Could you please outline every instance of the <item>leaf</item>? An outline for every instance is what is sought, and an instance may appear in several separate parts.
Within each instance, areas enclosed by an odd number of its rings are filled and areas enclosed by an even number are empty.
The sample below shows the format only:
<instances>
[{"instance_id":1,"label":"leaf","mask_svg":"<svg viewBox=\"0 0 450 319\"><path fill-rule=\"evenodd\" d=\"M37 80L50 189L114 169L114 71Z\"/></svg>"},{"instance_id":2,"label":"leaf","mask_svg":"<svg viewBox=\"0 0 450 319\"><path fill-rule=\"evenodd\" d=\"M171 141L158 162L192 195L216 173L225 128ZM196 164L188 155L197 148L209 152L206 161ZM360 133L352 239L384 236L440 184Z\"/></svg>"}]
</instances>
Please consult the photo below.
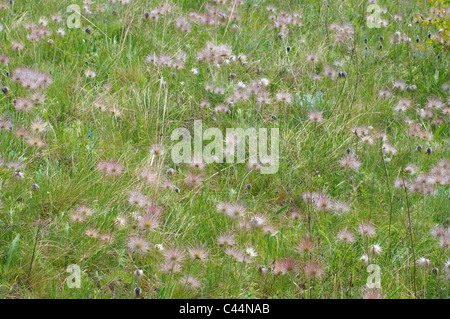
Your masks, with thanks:
<instances>
[{"instance_id":1,"label":"leaf","mask_svg":"<svg viewBox=\"0 0 450 319\"><path fill-rule=\"evenodd\" d=\"M11 244L6 258L5 271L8 269L11 262L14 254L17 250L19 245L20 235L20 233L19 232L13 240Z\"/></svg>"},{"instance_id":2,"label":"leaf","mask_svg":"<svg viewBox=\"0 0 450 319\"><path fill-rule=\"evenodd\" d=\"M447 126L448 123L445 123L441 126L440 126L436 132L436 136L439 136L444 130Z\"/></svg>"},{"instance_id":3,"label":"leaf","mask_svg":"<svg viewBox=\"0 0 450 319\"><path fill-rule=\"evenodd\" d=\"M289 207L289 205L287 205L283 207L275 213L277 214L275 215L278 215L283 211Z\"/></svg>"},{"instance_id":4,"label":"leaf","mask_svg":"<svg viewBox=\"0 0 450 319\"><path fill-rule=\"evenodd\" d=\"M437 83L439 79L439 72L440 71L436 70L434 76L434 81Z\"/></svg>"}]
</instances>

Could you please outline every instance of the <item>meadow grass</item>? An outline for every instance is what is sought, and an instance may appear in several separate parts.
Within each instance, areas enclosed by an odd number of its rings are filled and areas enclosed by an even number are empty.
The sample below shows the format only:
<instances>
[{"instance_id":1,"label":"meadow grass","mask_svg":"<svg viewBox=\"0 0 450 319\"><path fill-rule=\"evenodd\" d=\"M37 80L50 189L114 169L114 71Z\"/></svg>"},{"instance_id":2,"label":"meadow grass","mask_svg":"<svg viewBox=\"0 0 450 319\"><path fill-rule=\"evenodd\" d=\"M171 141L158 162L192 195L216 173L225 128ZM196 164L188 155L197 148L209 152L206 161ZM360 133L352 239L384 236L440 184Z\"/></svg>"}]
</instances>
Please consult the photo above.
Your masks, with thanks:
<instances>
[{"instance_id":1,"label":"meadow grass","mask_svg":"<svg viewBox=\"0 0 450 319\"><path fill-rule=\"evenodd\" d=\"M0 298L135 298L134 288L141 287L141 298L449 298L449 194L449 60L447 50L437 52L428 40L440 32L433 26L416 23L416 15L430 16L431 4L425 1L378 1L388 25L369 29L366 21L368 1L261 0L229 1L178 0L164 1L143 0L121 1L30 0L9 2L0 0L0 55L8 58L7 63L0 63L0 84L5 88L0 103ZM280 133L280 164L276 174L265 175L243 163L211 163L199 169L187 164L175 165L171 159L172 133L178 126L192 130L194 119L201 119L204 128L278 128ZM31 89L14 76L18 68L29 68L51 76L51 84ZM210 44L228 45L230 52L219 62L198 61L198 53ZM377 264L381 270L381 289L367 289L368 264ZM67 27L67 6L77 3L82 11L80 28ZM81 268L81 288L68 288L68 267L74 263ZM243 82L248 88L257 83L257 91L244 99L233 98ZM18 110L21 100L35 94L42 96L29 111ZM129 248L133 237L143 238L150 247L143 253ZM147 56L154 54L162 61L161 53L173 58L167 65L146 62ZM217 243L219 235L231 234L235 243L228 248ZM183 252L183 261L171 261L167 253L173 246ZM40 28L52 34L30 39L29 35ZM156 227L146 228L141 219L151 216ZM207 252L204 259L191 251L200 245ZM186 33L176 26L180 16L188 20L180 25L191 29ZM31 137L18 137L21 127L30 136L38 136L37 146ZM164 146L163 154L150 151L155 144ZM210 92L208 85L223 88L223 94ZM179 52L185 52L185 61L174 63ZM287 94L290 103L277 98L281 91ZM243 206L236 219L232 217L237 204ZM145 18L156 10L157 21ZM14 50L16 41L24 45L21 50ZM225 208L223 214L216 209L221 202ZM257 99L267 94L268 104ZM406 106L403 112L396 107L403 102ZM144 271L142 277L134 275L137 269ZM136 203L129 199L132 191L137 199ZM119 171L110 171L116 162ZM259 80L268 79L267 87Z\"/></svg>"}]
</instances>

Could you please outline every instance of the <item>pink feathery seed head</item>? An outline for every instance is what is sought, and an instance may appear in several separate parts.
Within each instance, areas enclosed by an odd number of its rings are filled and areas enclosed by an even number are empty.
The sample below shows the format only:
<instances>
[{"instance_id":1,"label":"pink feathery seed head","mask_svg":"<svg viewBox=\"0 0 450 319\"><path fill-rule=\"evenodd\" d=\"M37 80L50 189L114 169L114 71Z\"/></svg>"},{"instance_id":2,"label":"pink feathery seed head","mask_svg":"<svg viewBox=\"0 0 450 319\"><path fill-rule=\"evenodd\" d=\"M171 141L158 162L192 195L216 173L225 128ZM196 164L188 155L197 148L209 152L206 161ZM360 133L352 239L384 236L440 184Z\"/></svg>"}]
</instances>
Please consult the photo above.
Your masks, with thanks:
<instances>
[{"instance_id":1,"label":"pink feathery seed head","mask_svg":"<svg viewBox=\"0 0 450 319\"><path fill-rule=\"evenodd\" d=\"M276 275L274 276L285 275L289 272L287 270L281 261L276 261L272 271Z\"/></svg>"},{"instance_id":2,"label":"pink feathery seed head","mask_svg":"<svg viewBox=\"0 0 450 319\"><path fill-rule=\"evenodd\" d=\"M424 186L422 183L418 183L416 182L414 183L410 183L409 187L408 188L409 191L413 193L419 193L423 190Z\"/></svg>"},{"instance_id":3,"label":"pink feathery seed head","mask_svg":"<svg viewBox=\"0 0 450 319\"><path fill-rule=\"evenodd\" d=\"M25 98L18 98L14 100L14 106L17 111L22 112L29 112L34 107L34 103L29 99Z\"/></svg>"},{"instance_id":4,"label":"pink feathery seed head","mask_svg":"<svg viewBox=\"0 0 450 319\"><path fill-rule=\"evenodd\" d=\"M154 171L152 167L147 167L149 168L146 168L142 171L141 176L145 183L149 184L150 185L157 185L158 183L159 177L158 173Z\"/></svg>"},{"instance_id":5,"label":"pink feathery seed head","mask_svg":"<svg viewBox=\"0 0 450 319\"><path fill-rule=\"evenodd\" d=\"M89 217L93 215L93 213L92 209L84 205L81 205L76 208L75 209L75 213L80 214L86 217Z\"/></svg>"},{"instance_id":6,"label":"pink feathery seed head","mask_svg":"<svg viewBox=\"0 0 450 319\"><path fill-rule=\"evenodd\" d=\"M88 237L91 238L98 238L99 236L99 234L97 230L92 228L88 229L83 233Z\"/></svg>"},{"instance_id":7,"label":"pink feathery seed head","mask_svg":"<svg viewBox=\"0 0 450 319\"><path fill-rule=\"evenodd\" d=\"M167 262L171 263L175 263L179 264L183 262L185 258L185 254L183 250L182 250L178 248L174 247L164 251L165 258L166 264Z\"/></svg>"},{"instance_id":8,"label":"pink feathery seed head","mask_svg":"<svg viewBox=\"0 0 450 319\"><path fill-rule=\"evenodd\" d=\"M101 111L102 112L106 112L109 108L108 104L104 101L102 99L98 99L93 103L93 107L96 109Z\"/></svg>"},{"instance_id":9,"label":"pink feathery seed head","mask_svg":"<svg viewBox=\"0 0 450 319\"><path fill-rule=\"evenodd\" d=\"M433 196L436 195L437 191L437 189L432 186L427 185L423 187L422 188L421 193L425 196L429 196L429 195Z\"/></svg>"},{"instance_id":10,"label":"pink feathery seed head","mask_svg":"<svg viewBox=\"0 0 450 319\"><path fill-rule=\"evenodd\" d=\"M12 161L5 164L8 169L15 171L20 170L24 168L24 164L20 162L16 161Z\"/></svg>"},{"instance_id":11,"label":"pink feathery seed head","mask_svg":"<svg viewBox=\"0 0 450 319\"><path fill-rule=\"evenodd\" d=\"M100 162L97 166L100 171L105 174L111 176L117 176L121 175L124 171L124 169L123 165L118 162L114 161L102 161L104 162Z\"/></svg>"},{"instance_id":12,"label":"pink feathery seed head","mask_svg":"<svg viewBox=\"0 0 450 319\"><path fill-rule=\"evenodd\" d=\"M156 54L157 53L153 53L148 55L145 57L145 62L148 64L157 64L158 62L158 58Z\"/></svg>"},{"instance_id":13,"label":"pink feathery seed head","mask_svg":"<svg viewBox=\"0 0 450 319\"><path fill-rule=\"evenodd\" d=\"M390 145L386 143L385 142L382 146L382 151L386 154L396 156L398 152L397 149L396 149Z\"/></svg>"},{"instance_id":14,"label":"pink feathery seed head","mask_svg":"<svg viewBox=\"0 0 450 319\"><path fill-rule=\"evenodd\" d=\"M206 164L203 159L202 157L197 157L199 158L194 157L191 162L190 166L198 170L203 170Z\"/></svg>"},{"instance_id":15,"label":"pink feathery seed head","mask_svg":"<svg viewBox=\"0 0 450 319\"><path fill-rule=\"evenodd\" d=\"M203 184L203 179L202 175L190 172L190 173L187 174L184 180L185 185L189 188L193 188L202 186Z\"/></svg>"},{"instance_id":16,"label":"pink feathery seed head","mask_svg":"<svg viewBox=\"0 0 450 319\"><path fill-rule=\"evenodd\" d=\"M75 223L79 222L83 222L85 220L85 216L79 213L76 212L74 213L70 216L70 221Z\"/></svg>"},{"instance_id":17,"label":"pink feathery seed head","mask_svg":"<svg viewBox=\"0 0 450 319\"><path fill-rule=\"evenodd\" d=\"M130 191L128 199L128 202L132 205L134 205L140 207L144 207L147 205L148 201L147 197L139 191L135 190L134 191Z\"/></svg>"},{"instance_id":18,"label":"pink feathery seed head","mask_svg":"<svg viewBox=\"0 0 450 319\"><path fill-rule=\"evenodd\" d=\"M328 65L327 64L324 68L323 72L323 76L327 77L331 79L335 79L337 77L338 73L332 66Z\"/></svg>"},{"instance_id":19,"label":"pink feathery seed head","mask_svg":"<svg viewBox=\"0 0 450 319\"><path fill-rule=\"evenodd\" d=\"M431 262L430 260L423 257L422 257L417 260L417 265L422 268L426 268L430 267L432 263Z\"/></svg>"},{"instance_id":20,"label":"pink feathery seed head","mask_svg":"<svg viewBox=\"0 0 450 319\"><path fill-rule=\"evenodd\" d=\"M260 214L254 214L250 219L249 224L251 228L260 228L266 225L267 223L267 219L264 215Z\"/></svg>"},{"instance_id":21,"label":"pink feathery seed head","mask_svg":"<svg viewBox=\"0 0 450 319\"><path fill-rule=\"evenodd\" d=\"M432 175L447 176L449 172L448 168L445 168L441 166L439 164L435 166L429 171Z\"/></svg>"},{"instance_id":22,"label":"pink feathery seed head","mask_svg":"<svg viewBox=\"0 0 450 319\"><path fill-rule=\"evenodd\" d=\"M433 174L429 176L426 183L429 185L439 185L444 186L448 184L449 180L449 176L447 175L435 174Z\"/></svg>"},{"instance_id":23,"label":"pink feathery seed head","mask_svg":"<svg viewBox=\"0 0 450 319\"><path fill-rule=\"evenodd\" d=\"M387 136L385 132L380 131L376 131L378 132L375 132L375 138L384 142L387 140Z\"/></svg>"},{"instance_id":24,"label":"pink feathery seed head","mask_svg":"<svg viewBox=\"0 0 450 319\"><path fill-rule=\"evenodd\" d=\"M216 211L219 213L226 213L231 209L233 204L229 202L219 202L216 206Z\"/></svg>"},{"instance_id":25,"label":"pink feathery seed head","mask_svg":"<svg viewBox=\"0 0 450 319\"><path fill-rule=\"evenodd\" d=\"M433 116L433 112L429 109L417 109L417 113L419 117L425 120L428 119L432 119L434 115Z\"/></svg>"},{"instance_id":26,"label":"pink feathery seed head","mask_svg":"<svg viewBox=\"0 0 450 319\"><path fill-rule=\"evenodd\" d=\"M421 174L419 175L415 178L415 182L419 184L426 184L429 179L429 176L425 174Z\"/></svg>"},{"instance_id":27,"label":"pink feathery seed head","mask_svg":"<svg viewBox=\"0 0 450 319\"><path fill-rule=\"evenodd\" d=\"M233 247L227 247L225 251L225 254L232 258L236 260L240 258L241 258L242 253L237 249Z\"/></svg>"},{"instance_id":28,"label":"pink feathery seed head","mask_svg":"<svg viewBox=\"0 0 450 319\"><path fill-rule=\"evenodd\" d=\"M95 71L88 69L87 68L84 72L85 77L89 78L90 79L96 77L97 75Z\"/></svg>"},{"instance_id":29,"label":"pink feathery seed head","mask_svg":"<svg viewBox=\"0 0 450 319\"><path fill-rule=\"evenodd\" d=\"M176 19L175 24L176 27L181 31L185 33L189 33L191 30L191 26L187 19L183 17L179 17L181 18Z\"/></svg>"},{"instance_id":30,"label":"pink feathery seed head","mask_svg":"<svg viewBox=\"0 0 450 319\"><path fill-rule=\"evenodd\" d=\"M311 262L305 266L304 271L307 276L311 278L320 278L324 275L324 271L320 264L315 262Z\"/></svg>"},{"instance_id":31,"label":"pink feathery seed head","mask_svg":"<svg viewBox=\"0 0 450 319\"><path fill-rule=\"evenodd\" d=\"M352 133L355 134L356 137L361 138L369 135L369 131L368 127L364 126L356 126L358 127L353 127L351 130Z\"/></svg>"},{"instance_id":32,"label":"pink feathery seed head","mask_svg":"<svg viewBox=\"0 0 450 319\"><path fill-rule=\"evenodd\" d=\"M301 220L302 216L300 212L300 211L295 210L290 213L290 217L293 221L297 221Z\"/></svg>"},{"instance_id":33,"label":"pink feathery seed head","mask_svg":"<svg viewBox=\"0 0 450 319\"><path fill-rule=\"evenodd\" d=\"M252 229L251 225L245 220L239 220L239 229L244 230L248 230Z\"/></svg>"},{"instance_id":34,"label":"pink feathery seed head","mask_svg":"<svg viewBox=\"0 0 450 319\"><path fill-rule=\"evenodd\" d=\"M212 105L211 104L208 100L201 100L199 105L200 105L201 108L208 108Z\"/></svg>"},{"instance_id":35,"label":"pink feathery seed head","mask_svg":"<svg viewBox=\"0 0 450 319\"><path fill-rule=\"evenodd\" d=\"M448 235L444 236L439 239L439 246L444 249L449 249L450 247L450 236Z\"/></svg>"},{"instance_id":36,"label":"pink feathery seed head","mask_svg":"<svg viewBox=\"0 0 450 319\"><path fill-rule=\"evenodd\" d=\"M404 172L405 174L409 174L410 175L415 174L415 173L417 170L416 166L412 164L409 164L405 167Z\"/></svg>"},{"instance_id":37,"label":"pink feathery seed head","mask_svg":"<svg viewBox=\"0 0 450 319\"><path fill-rule=\"evenodd\" d=\"M446 227L445 227L442 225L437 225L432 229L431 234L434 238L439 238L447 236L450 236L450 228Z\"/></svg>"},{"instance_id":38,"label":"pink feathery seed head","mask_svg":"<svg viewBox=\"0 0 450 319\"><path fill-rule=\"evenodd\" d=\"M152 155L159 156L164 154L164 147L162 145L158 144L155 145L154 145L150 148L150 152Z\"/></svg>"},{"instance_id":39,"label":"pink feathery seed head","mask_svg":"<svg viewBox=\"0 0 450 319\"><path fill-rule=\"evenodd\" d=\"M292 94L287 92L281 91L279 91L276 95L276 100L280 102L282 102L288 104L292 104Z\"/></svg>"},{"instance_id":40,"label":"pink feathery seed head","mask_svg":"<svg viewBox=\"0 0 450 319\"><path fill-rule=\"evenodd\" d=\"M419 135L422 131L422 125L418 123L413 123L415 122L411 123L410 122L408 133L411 136L415 137Z\"/></svg>"},{"instance_id":41,"label":"pink feathery seed head","mask_svg":"<svg viewBox=\"0 0 450 319\"><path fill-rule=\"evenodd\" d=\"M394 80L393 86L393 90L397 90L402 91L406 89L406 85L405 81L404 81L400 79L395 81Z\"/></svg>"},{"instance_id":42,"label":"pink feathery seed head","mask_svg":"<svg viewBox=\"0 0 450 319\"><path fill-rule=\"evenodd\" d=\"M354 155L352 155L348 154L338 161L340 166L345 169L353 170L355 171L359 170L360 166L361 166L361 162L356 159Z\"/></svg>"},{"instance_id":43,"label":"pink feathery seed head","mask_svg":"<svg viewBox=\"0 0 450 319\"><path fill-rule=\"evenodd\" d=\"M282 268L286 270L286 272L295 272L298 270L298 266L296 260L290 257L284 257L280 262Z\"/></svg>"},{"instance_id":44,"label":"pink feathery seed head","mask_svg":"<svg viewBox=\"0 0 450 319\"><path fill-rule=\"evenodd\" d=\"M182 62L186 62L188 56L187 55L184 51L180 51L176 54L175 59L177 61Z\"/></svg>"},{"instance_id":45,"label":"pink feathery seed head","mask_svg":"<svg viewBox=\"0 0 450 319\"><path fill-rule=\"evenodd\" d=\"M152 215L157 217L161 216L162 212L163 212L163 208L156 203L151 201L150 201L146 203L145 210L146 214Z\"/></svg>"},{"instance_id":46,"label":"pink feathery seed head","mask_svg":"<svg viewBox=\"0 0 450 319\"><path fill-rule=\"evenodd\" d=\"M333 201L332 204L332 209L336 215L340 216L344 215L350 211L350 208L346 203L337 201Z\"/></svg>"},{"instance_id":47,"label":"pink feathery seed head","mask_svg":"<svg viewBox=\"0 0 450 319\"><path fill-rule=\"evenodd\" d=\"M115 225L119 227L123 227L122 228L127 226L128 222L126 218L122 216L117 216L119 217L116 217L113 223L113 225Z\"/></svg>"},{"instance_id":48,"label":"pink feathery seed head","mask_svg":"<svg viewBox=\"0 0 450 319\"><path fill-rule=\"evenodd\" d=\"M168 168L166 171L166 174L170 176L174 175L176 171L172 168Z\"/></svg>"},{"instance_id":49,"label":"pink feathery seed head","mask_svg":"<svg viewBox=\"0 0 450 319\"><path fill-rule=\"evenodd\" d=\"M145 12L144 17L149 20L154 21L158 21L160 15L163 15L160 10L153 10L149 12Z\"/></svg>"},{"instance_id":50,"label":"pink feathery seed head","mask_svg":"<svg viewBox=\"0 0 450 319\"><path fill-rule=\"evenodd\" d=\"M11 49L18 52L24 49L24 45L20 42L16 41L13 41L11 45Z\"/></svg>"},{"instance_id":51,"label":"pink feathery seed head","mask_svg":"<svg viewBox=\"0 0 450 319\"><path fill-rule=\"evenodd\" d=\"M103 233L98 236L99 240L106 243L112 243L114 240L114 238L112 234L107 233Z\"/></svg>"},{"instance_id":52,"label":"pink feathery seed head","mask_svg":"<svg viewBox=\"0 0 450 319\"><path fill-rule=\"evenodd\" d=\"M225 88L218 86L216 86L213 91L216 94L223 95L225 92Z\"/></svg>"},{"instance_id":53,"label":"pink feathery seed head","mask_svg":"<svg viewBox=\"0 0 450 319\"><path fill-rule=\"evenodd\" d=\"M278 232L278 231L274 226L270 225L264 225L262 228L263 234L267 235L271 235L273 236L277 234Z\"/></svg>"},{"instance_id":54,"label":"pink feathery seed head","mask_svg":"<svg viewBox=\"0 0 450 319\"><path fill-rule=\"evenodd\" d=\"M362 294L363 299L384 299L383 295L382 295L378 289L366 289L368 290L364 291L363 296Z\"/></svg>"},{"instance_id":55,"label":"pink feathery seed head","mask_svg":"<svg viewBox=\"0 0 450 319\"><path fill-rule=\"evenodd\" d=\"M50 17L50 19L53 23L57 24L55 23L60 23L62 20L62 16L59 12L58 14L55 14Z\"/></svg>"},{"instance_id":56,"label":"pink feathery seed head","mask_svg":"<svg viewBox=\"0 0 450 319\"><path fill-rule=\"evenodd\" d=\"M161 186L163 189L170 190L174 189L176 187L171 181L165 180L161 183Z\"/></svg>"},{"instance_id":57,"label":"pink feathery seed head","mask_svg":"<svg viewBox=\"0 0 450 319\"><path fill-rule=\"evenodd\" d=\"M426 102L425 107L431 109L439 109L443 107L445 105L439 97L433 96L434 97L429 97Z\"/></svg>"},{"instance_id":58,"label":"pink feathery seed head","mask_svg":"<svg viewBox=\"0 0 450 319\"><path fill-rule=\"evenodd\" d=\"M239 204L231 204L233 205L229 206L226 212L226 214L230 217L235 218L241 216L245 213L246 210L245 207Z\"/></svg>"},{"instance_id":59,"label":"pink feathery seed head","mask_svg":"<svg viewBox=\"0 0 450 319\"><path fill-rule=\"evenodd\" d=\"M27 131L23 128L19 128L15 130L15 133L17 137L23 138L27 138L29 135ZM0 122L0 126L1 128L1 124Z\"/></svg>"},{"instance_id":60,"label":"pink feathery seed head","mask_svg":"<svg viewBox=\"0 0 450 319\"><path fill-rule=\"evenodd\" d=\"M11 122L10 121L6 119L1 119L0 117L0 130L11 131L13 130L13 126Z\"/></svg>"},{"instance_id":61,"label":"pink feathery seed head","mask_svg":"<svg viewBox=\"0 0 450 319\"><path fill-rule=\"evenodd\" d=\"M165 261L162 266L161 269L163 272L168 273L180 273L181 271L181 264L174 262L169 261Z\"/></svg>"},{"instance_id":62,"label":"pink feathery seed head","mask_svg":"<svg viewBox=\"0 0 450 319\"><path fill-rule=\"evenodd\" d=\"M32 95L30 98L34 103L38 104L44 101L44 97L41 93L37 92L33 94Z\"/></svg>"},{"instance_id":63,"label":"pink feathery seed head","mask_svg":"<svg viewBox=\"0 0 450 319\"><path fill-rule=\"evenodd\" d=\"M358 231L362 237L363 236L371 237L374 236L376 234L376 230L374 225L369 222L364 222L366 223L360 223L358 227Z\"/></svg>"},{"instance_id":64,"label":"pink feathery seed head","mask_svg":"<svg viewBox=\"0 0 450 319\"><path fill-rule=\"evenodd\" d=\"M152 231L156 229L159 225L159 219L157 216L150 214L146 214L139 220L138 225L139 228L142 229L149 231Z\"/></svg>"},{"instance_id":65,"label":"pink feathery seed head","mask_svg":"<svg viewBox=\"0 0 450 319\"><path fill-rule=\"evenodd\" d=\"M113 105L112 107L107 110L112 114L112 115L116 117L120 117L122 114L122 109L116 105Z\"/></svg>"},{"instance_id":66,"label":"pink feathery seed head","mask_svg":"<svg viewBox=\"0 0 450 319\"><path fill-rule=\"evenodd\" d=\"M329 197L325 194L321 194L315 199L314 200L314 205L316 209L321 210L328 210L332 208L332 202Z\"/></svg>"},{"instance_id":67,"label":"pink feathery seed head","mask_svg":"<svg viewBox=\"0 0 450 319\"><path fill-rule=\"evenodd\" d=\"M378 94L379 96L383 98L387 98L391 96L392 94L390 90L380 90Z\"/></svg>"},{"instance_id":68,"label":"pink feathery seed head","mask_svg":"<svg viewBox=\"0 0 450 319\"><path fill-rule=\"evenodd\" d=\"M188 251L190 255L193 259L202 261L207 259L209 255L208 251L202 246L195 246L197 247L190 248Z\"/></svg>"},{"instance_id":69,"label":"pink feathery seed head","mask_svg":"<svg viewBox=\"0 0 450 319\"><path fill-rule=\"evenodd\" d=\"M441 160L437 165L437 167L444 169L446 172L446 174L448 174L450 169L450 161L448 160Z\"/></svg>"},{"instance_id":70,"label":"pink feathery seed head","mask_svg":"<svg viewBox=\"0 0 450 319\"><path fill-rule=\"evenodd\" d=\"M302 198L305 203L307 204L316 202L318 198L320 195L319 193L307 192L306 192L302 194Z\"/></svg>"},{"instance_id":71,"label":"pink feathery seed head","mask_svg":"<svg viewBox=\"0 0 450 319\"><path fill-rule=\"evenodd\" d=\"M412 102L411 99L407 98L401 98L397 103L398 106L401 106L406 108L407 109L411 106Z\"/></svg>"},{"instance_id":72,"label":"pink feathery seed head","mask_svg":"<svg viewBox=\"0 0 450 319\"><path fill-rule=\"evenodd\" d=\"M192 276L185 276L180 279L180 284L185 285L185 286L190 288L193 289L199 288L201 286L201 282L199 280Z\"/></svg>"},{"instance_id":73,"label":"pink feathery seed head","mask_svg":"<svg viewBox=\"0 0 450 319\"><path fill-rule=\"evenodd\" d=\"M131 237L128 242L128 248L129 248L131 252L142 253L146 253L149 249L149 243L144 239L145 238L133 236L135 237Z\"/></svg>"},{"instance_id":74,"label":"pink feathery seed head","mask_svg":"<svg viewBox=\"0 0 450 319\"><path fill-rule=\"evenodd\" d=\"M157 59L156 64L162 67L172 67L173 65L173 61L171 57L169 55L165 54L160 54Z\"/></svg>"},{"instance_id":75,"label":"pink feathery seed head","mask_svg":"<svg viewBox=\"0 0 450 319\"><path fill-rule=\"evenodd\" d=\"M7 56L3 54L1 55L0 56L0 64L3 64L8 65L9 61L9 60L8 56Z\"/></svg>"},{"instance_id":76,"label":"pink feathery seed head","mask_svg":"<svg viewBox=\"0 0 450 319\"><path fill-rule=\"evenodd\" d=\"M47 130L47 123L38 118L39 119L35 119L30 125L30 127L29 127L32 132L36 134L40 134L46 132Z\"/></svg>"},{"instance_id":77,"label":"pink feathery seed head","mask_svg":"<svg viewBox=\"0 0 450 319\"><path fill-rule=\"evenodd\" d=\"M308 120L311 122L315 123L319 123L319 124L323 122L323 117L321 112L319 111L313 111L308 114Z\"/></svg>"},{"instance_id":78,"label":"pink feathery seed head","mask_svg":"<svg viewBox=\"0 0 450 319\"><path fill-rule=\"evenodd\" d=\"M27 39L33 42L38 42L52 35L52 30L44 26L40 26L38 27L33 27L30 29L30 33L27 35Z\"/></svg>"},{"instance_id":79,"label":"pink feathery seed head","mask_svg":"<svg viewBox=\"0 0 450 319\"><path fill-rule=\"evenodd\" d=\"M383 248L378 244L374 244L369 247L369 249L370 253L374 256L379 255L383 252Z\"/></svg>"},{"instance_id":80,"label":"pink feathery seed head","mask_svg":"<svg viewBox=\"0 0 450 319\"><path fill-rule=\"evenodd\" d=\"M307 59L308 62L316 62L318 60L318 56L315 54L311 54L309 55L308 55L306 59Z\"/></svg>"},{"instance_id":81,"label":"pink feathery seed head","mask_svg":"<svg viewBox=\"0 0 450 319\"><path fill-rule=\"evenodd\" d=\"M423 130L417 135L423 140L428 141L432 140L433 136L433 134L432 133L425 130Z\"/></svg>"},{"instance_id":82,"label":"pink feathery seed head","mask_svg":"<svg viewBox=\"0 0 450 319\"><path fill-rule=\"evenodd\" d=\"M354 234L346 228L345 228L337 234L337 237L338 241L345 243L353 243L355 240Z\"/></svg>"},{"instance_id":83,"label":"pink feathery seed head","mask_svg":"<svg viewBox=\"0 0 450 319\"><path fill-rule=\"evenodd\" d=\"M402 178L397 178L394 184L394 187L397 188L407 188L411 185L410 184L406 179Z\"/></svg>"},{"instance_id":84,"label":"pink feathery seed head","mask_svg":"<svg viewBox=\"0 0 450 319\"><path fill-rule=\"evenodd\" d=\"M260 92L257 97L257 101L261 104L268 105L272 103L272 98L271 98L269 93L265 92Z\"/></svg>"},{"instance_id":85,"label":"pink feathery seed head","mask_svg":"<svg viewBox=\"0 0 450 319\"><path fill-rule=\"evenodd\" d=\"M223 234L218 236L217 241L218 245L233 246L236 244L235 240L234 239L234 235L232 234Z\"/></svg>"},{"instance_id":86,"label":"pink feathery seed head","mask_svg":"<svg viewBox=\"0 0 450 319\"><path fill-rule=\"evenodd\" d=\"M301 253L309 253L315 250L315 247L316 249L314 242L310 239L306 238L302 240L301 240L297 247L297 250Z\"/></svg>"},{"instance_id":87,"label":"pink feathery seed head","mask_svg":"<svg viewBox=\"0 0 450 319\"><path fill-rule=\"evenodd\" d=\"M257 257L259 255L253 247L249 247L245 249L244 252L239 254L236 260L236 261L244 263L251 263L253 258Z\"/></svg>"},{"instance_id":88,"label":"pink feathery seed head","mask_svg":"<svg viewBox=\"0 0 450 319\"><path fill-rule=\"evenodd\" d=\"M38 147L38 148L45 147L46 145L44 141L43 141L41 137L37 136L31 136L27 137L26 141L29 146Z\"/></svg>"}]
</instances>

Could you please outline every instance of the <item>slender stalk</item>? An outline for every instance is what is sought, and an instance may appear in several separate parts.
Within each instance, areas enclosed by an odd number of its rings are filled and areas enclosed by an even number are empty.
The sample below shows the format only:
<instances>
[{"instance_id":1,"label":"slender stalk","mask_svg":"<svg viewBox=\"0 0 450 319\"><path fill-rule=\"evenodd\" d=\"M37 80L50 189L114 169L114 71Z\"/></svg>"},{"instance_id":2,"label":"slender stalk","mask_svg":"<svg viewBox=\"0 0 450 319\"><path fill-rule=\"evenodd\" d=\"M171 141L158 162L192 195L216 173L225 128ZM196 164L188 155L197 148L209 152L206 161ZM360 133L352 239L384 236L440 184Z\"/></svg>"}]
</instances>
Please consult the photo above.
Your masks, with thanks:
<instances>
[{"instance_id":1,"label":"slender stalk","mask_svg":"<svg viewBox=\"0 0 450 319\"><path fill-rule=\"evenodd\" d=\"M413 273L414 291L414 295L416 299L417 297L416 276L416 261L412 231L411 216L408 193L404 178L402 173L402 178L403 186L405 193L407 207L407 211L409 228L410 241L411 249L413 257ZM403 168L402 171L403 173Z\"/></svg>"},{"instance_id":2,"label":"slender stalk","mask_svg":"<svg viewBox=\"0 0 450 319\"><path fill-rule=\"evenodd\" d=\"M388 190L390 207L389 220L389 226L388 230L389 236L389 259L391 259L391 234L392 218L393 212L392 195L390 186L389 181L389 177L387 168L386 164L384 160L382 148L380 145L381 158L383 163L383 165L386 178L386 182Z\"/></svg>"},{"instance_id":3,"label":"slender stalk","mask_svg":"<svg viewBox=\"0 0 450 319\"><path fill-rule=\"evenodd\" d=\"M32 257L29 268L27 277L27 281L29 281L30 276L32 268L33 263L34 261L36 248L38 240L41 227L41 226L40 222L37 227L37 231L36 233L34 245L33 250Z\"/></svg>"}]
</instances>

